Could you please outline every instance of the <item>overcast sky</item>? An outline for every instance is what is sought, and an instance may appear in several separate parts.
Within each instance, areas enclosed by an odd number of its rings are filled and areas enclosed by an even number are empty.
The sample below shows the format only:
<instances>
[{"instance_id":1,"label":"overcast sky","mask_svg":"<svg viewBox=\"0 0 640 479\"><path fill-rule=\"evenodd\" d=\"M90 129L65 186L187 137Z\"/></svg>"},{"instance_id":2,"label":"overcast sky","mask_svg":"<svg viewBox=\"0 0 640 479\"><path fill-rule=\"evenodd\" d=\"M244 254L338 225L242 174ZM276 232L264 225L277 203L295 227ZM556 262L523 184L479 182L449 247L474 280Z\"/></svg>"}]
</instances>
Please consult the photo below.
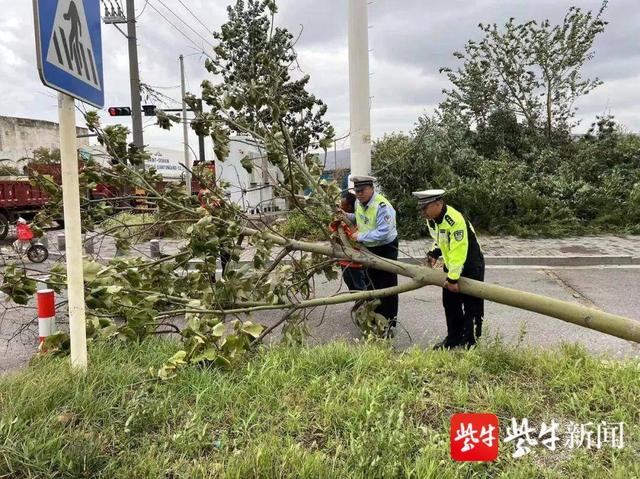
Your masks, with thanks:
<instances>
[{"instance_id":1,"label":"overcast sky","mask_svg":"<svg viewBox=\"0 0 640 479\"><path fill-rule=\"evenodd\" d=\"M375 0L370 5L370 22L372 126L374 138L395 131L409 131L419 115L432 112L442 98L441 89L447 87L446 77L438 73L439 67L456 65L451 52L462 48L468 39L478 37L478 22L504 23L511 16L522 21L548 18L558 23L571 5L597 10L601 3L597 0ZM200 50L209 48L204 42L212 37L206 30L216 30L226 20L226 0L182 0L194 16L177 0L149 0L136 0L141 80L177 100L180 96L178 55L185 54L188 90L197 92L199 83L206 75ZM347 0L280 0L278 22L297 34L304 27L297 47L301 68L311 76L310 90L329 104L328 116L339 136L348 132ZM605 16L609 23L607 29L597 40L594 48L596 55L584 73L604 79L604 84L578 103L578 117L584 120L578 131L586 129L597 114L610 111L623 124L633 131L640 131L640 53L638 29L640 14L638 0L611 0ZM56 120L57 114L55 93L41 85L35 63L32 2L28 0L0 0L0 99L0 115ZM106 106L126 106L129 102L127 40L112 26L103 24L103 47L105 59ZM181 149L180 131L167 132L159 130L148 117L145 121L145 144ZM159 11L179 28L190 41L160 16ZM170 9L190 26L183 24L166 7ZM341 142L337 147L348 147L348 142ZM113 121L106 115L105 124Z\"/></svg>"}]
</instances>

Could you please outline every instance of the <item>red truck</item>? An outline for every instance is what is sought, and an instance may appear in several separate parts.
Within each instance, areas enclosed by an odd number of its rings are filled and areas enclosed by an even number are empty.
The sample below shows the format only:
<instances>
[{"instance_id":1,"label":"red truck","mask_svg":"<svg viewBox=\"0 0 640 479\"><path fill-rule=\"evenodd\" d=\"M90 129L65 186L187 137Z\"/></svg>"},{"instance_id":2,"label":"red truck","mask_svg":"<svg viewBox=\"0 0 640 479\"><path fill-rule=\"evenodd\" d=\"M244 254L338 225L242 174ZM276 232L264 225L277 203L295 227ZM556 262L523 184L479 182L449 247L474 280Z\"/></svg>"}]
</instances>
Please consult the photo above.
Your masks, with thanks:
<instances>
[{"instance_id":1,"label":"red truck","mask_svg":"<svg viewBox=\"0 0 640 479\"><path fill-rule=\"evenodd\" d=\"M49 198L44 190L31 184L27 176L0 176L0 241L8 235L10 225L15 223L18 217L24 216L28 219L32 218L40 209L48 203ZM61 184L60 164L44 164L31 167L42 175L50 175L57 184ZM104 185L99 185L92 192L92 198L107 198L120 196L119 192ZM202 187L196 179L192 177L192 191L194 195L198 193ZM214 172L215 167L213 163L206 165Z\"/></svg>"},{"instance_id":2,"label":"red truck","mask_svg":"<svg viewBox=\"0 0 640 479\"><path fill-rule=\"evenodd\" d=\"M48 201L48 197L45 192L38 187L31 185L28 177L14 176L4 176L0 178L0 240L6 238L9 231L9 226L15 222L19 216L33 217Z\"/></svg>"}]
</instances>

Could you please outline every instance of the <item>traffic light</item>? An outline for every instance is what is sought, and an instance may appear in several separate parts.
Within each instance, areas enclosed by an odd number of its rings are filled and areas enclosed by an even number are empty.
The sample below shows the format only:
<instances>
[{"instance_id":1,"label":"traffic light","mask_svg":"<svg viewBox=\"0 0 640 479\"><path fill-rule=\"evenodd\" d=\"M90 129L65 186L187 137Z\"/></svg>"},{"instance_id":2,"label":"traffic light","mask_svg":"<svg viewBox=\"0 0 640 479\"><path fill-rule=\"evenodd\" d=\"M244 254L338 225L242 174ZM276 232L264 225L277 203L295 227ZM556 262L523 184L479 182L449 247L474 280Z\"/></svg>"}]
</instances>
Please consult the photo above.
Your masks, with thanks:
<instances>
[{"instance_id":1,"label":"traffic light","mask_svg":"<svg viewBox=\"0 0 640 479\"><path fill-rule=\"evenodd\" d=\"M154 105L143 105L142 107L145 116L156 116L156 106Z\"/></svg>"},{"instance_id":2,"label":"traffic light","mask_svg":"<svg viewBox=\"0 0 640 479\"><path fill-rule=\"evenodd\" d=\"M131 108L129 107L109 107L108 110L110 116L131 116Z\"/></svg>"}]
</instances>

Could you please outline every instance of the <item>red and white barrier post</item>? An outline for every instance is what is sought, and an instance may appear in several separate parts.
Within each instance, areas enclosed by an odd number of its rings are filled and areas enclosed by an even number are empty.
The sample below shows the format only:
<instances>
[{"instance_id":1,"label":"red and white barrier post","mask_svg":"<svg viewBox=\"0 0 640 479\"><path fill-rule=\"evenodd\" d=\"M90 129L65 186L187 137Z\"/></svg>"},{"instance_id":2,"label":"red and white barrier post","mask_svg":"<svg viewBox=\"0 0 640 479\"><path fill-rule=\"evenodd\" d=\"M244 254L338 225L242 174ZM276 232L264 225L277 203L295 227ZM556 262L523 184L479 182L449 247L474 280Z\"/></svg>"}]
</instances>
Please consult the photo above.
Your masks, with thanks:
<instances>
[{"instance_id":1,"label":"red and white barrier post","mask_svg":"<svg viewBox=\"0 0 640 479\"><path fill-rule=\"evenodd\" d=\"M46 338L54 333L55 327L55 292L51 289L37 291L37 298L39 333L39 340L40 346L44 342Z\"/></svg>"}]
</instances>

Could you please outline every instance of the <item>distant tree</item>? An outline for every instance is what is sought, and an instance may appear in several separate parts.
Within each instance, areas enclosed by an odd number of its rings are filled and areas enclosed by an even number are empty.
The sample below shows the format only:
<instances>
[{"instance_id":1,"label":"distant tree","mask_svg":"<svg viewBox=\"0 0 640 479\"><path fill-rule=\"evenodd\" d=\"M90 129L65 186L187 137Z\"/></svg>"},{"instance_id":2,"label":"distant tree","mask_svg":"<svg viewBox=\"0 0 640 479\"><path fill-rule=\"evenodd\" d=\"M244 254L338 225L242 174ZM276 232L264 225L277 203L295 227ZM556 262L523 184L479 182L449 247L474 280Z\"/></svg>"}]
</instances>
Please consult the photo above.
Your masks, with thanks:
<instances>
[{"instance_id":1,"label":"distant tree","mask_svg":"<svg viewBox=\"0 0 640 479\"><path fill-rule=\"evenodd\" d=\"M479 128L483 127L492 113L499 110L512 112L527 125L531 131L543 131L546 138L551 140L554 130L567 134L574 125L575 102L578 98L587 94L602 82L597 78L591 79L583 78L581 74L582 66L594 56L592 47L597 35L603 32L607 23L602 18L607 4L606 0L595 15L590 11L583 12L580 8L571 7L560 25L552 25L548 19L542 22L530 21L519 25L512 17L501 29L495 24L479 24L485 38L479 41L469 41L462 52L455 52L454 56L464 62L459 69L441 68L453 84L453 89L444 90L446 98L442 105L443 109L457 112Z\"/></svg>"},{"instance_id":2,"label":"distant tree","mask_svg":"<svg viewBox=\"0 0 640 479\"><path fill-rule=\"evenodd\" d=\"M60 163L60 150L57 148L51 149L44 147L33 149L31 162L35 163L56 164Z\"/></svg>"},{"instance_id":3,"label":"distant tree","mask_svg":"<svg viewBox=\"0 0 640 479\"><path fill-rule=\"evenodd\" d=\"M305 153L330 131L331 127L324 118L327 108L323 101L306 90L311 77L305 75L298 79L291 79L291 72L297 68L297 55L294 49L295 43L293 35L286 29L275 26L276 4L273 0L237 0L234 6L227 7L228 20L214 36L218 43L214 50L217 55L206 62L206 67L213 75L219 75L221 82L215 85L208 81L203 83L205 98L224 97L223 105L237 124L258 134L280 119L291 132L292 147L299 153ZM265 101L265 96L277 100L271 104Z\"/></svg>"}]
</instances>

